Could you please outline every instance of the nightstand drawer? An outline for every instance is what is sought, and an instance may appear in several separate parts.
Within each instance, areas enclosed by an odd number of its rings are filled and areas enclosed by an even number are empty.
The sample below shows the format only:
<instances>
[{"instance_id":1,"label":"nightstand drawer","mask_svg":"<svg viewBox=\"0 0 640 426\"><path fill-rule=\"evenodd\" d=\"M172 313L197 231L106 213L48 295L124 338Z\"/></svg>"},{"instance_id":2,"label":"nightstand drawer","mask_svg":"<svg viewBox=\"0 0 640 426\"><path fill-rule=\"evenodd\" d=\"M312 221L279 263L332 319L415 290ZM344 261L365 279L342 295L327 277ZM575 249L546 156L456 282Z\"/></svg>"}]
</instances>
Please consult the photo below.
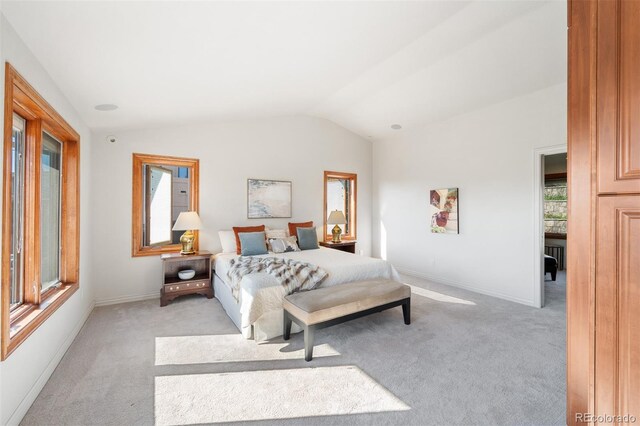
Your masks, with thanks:
<instances>
[{"instance_id":1,"label":"nightstand drawer","mask_svg":"<svg viewBox=\"0 0 640 426\"><path fill-rule=\"evenodd\" d=\"M209 281L190 281L190 282L170 284L165 285L164 288L165 293L172 293L205 288L209 285Z\"/></svg>"}]
</instances>

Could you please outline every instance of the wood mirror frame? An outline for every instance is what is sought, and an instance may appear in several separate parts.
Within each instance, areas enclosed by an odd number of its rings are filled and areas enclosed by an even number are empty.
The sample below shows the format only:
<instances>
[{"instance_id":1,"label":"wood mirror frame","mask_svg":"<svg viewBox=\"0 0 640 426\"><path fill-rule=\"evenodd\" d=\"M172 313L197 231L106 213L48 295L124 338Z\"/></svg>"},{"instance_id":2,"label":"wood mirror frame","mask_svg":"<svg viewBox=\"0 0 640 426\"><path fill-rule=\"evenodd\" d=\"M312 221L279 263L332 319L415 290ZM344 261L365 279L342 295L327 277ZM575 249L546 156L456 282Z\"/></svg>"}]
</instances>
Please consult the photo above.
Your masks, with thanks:
<instances>
[{"instance_id":1,"label":"wood mirror frame","mask_svg":"<svg viewBox=\"0 0 640 426\"><path fill-rule=\"evenodd\" d=\"M327 187L328 181L331 179L350 180L352 187L350 196L348 217L350 227L348 233L342 233L342 240L349 241L355 240L357 236L357 174L331 171L324 171L324 192L323 215L323 225L324 241L331 241L332 237L331 229L327 226L328 214L327 210L328 206Z\"/></svg>"},{"instance_id":2,"label":"wood mirror frame","mask_svg":"<svg viewBox=\"0 0 640 426\"><path fill-rule=\"evenodd\" d=\"M195 159L165 156L153 155L133 153L132 214L132 256L134 257L158 255L177 252L181 251L181 244L168 244L160 246L145 246L143 240L143 229L144 223L143 219L145 202L144 197L144 180L143 165L187 167L191 170L190 177L189 210L199 212L199 160ZM196 251L199 249L199 243L198 232L194 231L195 236L194 247Z\"/></svg>"}]
</instances>

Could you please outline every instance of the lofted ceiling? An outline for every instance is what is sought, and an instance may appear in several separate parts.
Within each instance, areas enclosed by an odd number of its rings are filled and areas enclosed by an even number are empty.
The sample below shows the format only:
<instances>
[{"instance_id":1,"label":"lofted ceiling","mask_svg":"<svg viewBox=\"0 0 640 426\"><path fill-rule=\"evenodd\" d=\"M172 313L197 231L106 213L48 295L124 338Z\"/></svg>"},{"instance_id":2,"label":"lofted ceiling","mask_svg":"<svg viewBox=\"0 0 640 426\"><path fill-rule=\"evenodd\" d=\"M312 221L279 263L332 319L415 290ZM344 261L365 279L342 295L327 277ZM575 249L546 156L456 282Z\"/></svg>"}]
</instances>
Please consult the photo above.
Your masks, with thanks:
<instances>
[{"instance_id":1,"label":"lofted ceiling","mask_svg":"<svg viewBox=\"0 0 640 426\"><path fill-rule=\"evenodd\" d=\"M566 81L566 4L562 1L507 1L420 1L182 2L160 1L3 1L2 13L39 60L90 128L115 130L208 121L222 121L288 115L309 115L326 118L365 137L382 138L395 134L389 126L398 122L406 130ZM117 104L116 111L96 111L96 104Z\"/></svg>"}]
</instances>

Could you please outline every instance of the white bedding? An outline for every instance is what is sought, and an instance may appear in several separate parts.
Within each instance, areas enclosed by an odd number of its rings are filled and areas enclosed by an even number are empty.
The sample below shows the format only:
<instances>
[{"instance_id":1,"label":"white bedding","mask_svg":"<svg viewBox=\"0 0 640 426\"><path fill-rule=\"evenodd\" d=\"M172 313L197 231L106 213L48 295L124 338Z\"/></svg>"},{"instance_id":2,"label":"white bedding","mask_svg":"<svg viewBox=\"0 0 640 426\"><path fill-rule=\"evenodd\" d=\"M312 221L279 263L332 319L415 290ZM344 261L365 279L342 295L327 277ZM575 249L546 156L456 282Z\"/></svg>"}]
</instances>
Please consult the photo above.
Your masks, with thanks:
<instances>
[{"instance_id":1,"label":"white bedding","mask_svg":"<svg viewBox=\"0 0 640 426\"><path fill-rule=\"evenodd\" d=\"M271 339L282 334L282 304L285 294L284 289L273 276L265 273L258 273L245 275L240 282L239 300L241 319L241 331L244 337L259 340ZM326 287L349 282L365 280L375 278L386 278L400 281L399 276L393 267L387 261L347 253L332 249L322 247L316 250L308 250L296 252L277 254L270 253L259 257L274 257L289 258L316 265L326 270L329 274L320 287ZM230 265L230 260L239 255L223 253L215 256L215 267L216 275L220 278L230 287L230 280L227 275Z\"/></svg>"}]
</instances>

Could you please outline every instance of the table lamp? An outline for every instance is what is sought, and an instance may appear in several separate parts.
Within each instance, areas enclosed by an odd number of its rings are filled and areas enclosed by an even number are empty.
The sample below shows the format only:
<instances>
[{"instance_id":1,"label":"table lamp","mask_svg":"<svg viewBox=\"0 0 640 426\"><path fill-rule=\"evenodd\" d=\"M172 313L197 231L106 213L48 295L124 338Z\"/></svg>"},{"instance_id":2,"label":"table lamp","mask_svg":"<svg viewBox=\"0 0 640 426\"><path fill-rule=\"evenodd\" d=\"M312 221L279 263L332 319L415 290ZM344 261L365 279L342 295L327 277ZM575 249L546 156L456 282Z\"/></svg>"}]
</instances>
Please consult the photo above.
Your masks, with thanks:
<instances>
[{"instance_id":1,"label":"table lamp","mask_svg":"<svg viewBox=\"0 0 640 426\"><path fill-rule=\"evenodd\" d=\"M183 235L181 236L180 241L182 245L182 249L180 253L183 255L193 254L195 253L194 246L194 242L195 236L193 232L194 230L198 230L202 228L202 224L197 212L193 211L189 211L187 212L181 212L178 217L172 229L175 231L185 231Z\"/></svg>"},{"instance_id":2,"label":"table lamp","mask_svg":"<svg viewBox=\"0 0 640 426\"><path fill-rule=\"evenodd\" d=\"M335 210L331 212L327 221L327 224L331 225L335 225L332 231L333 238L332 241L334 243L341 243L341 236L342 230L339 225L343 225L347 223L345 216L343 212L339 210Z\"/></svg>"}]
</instances>

